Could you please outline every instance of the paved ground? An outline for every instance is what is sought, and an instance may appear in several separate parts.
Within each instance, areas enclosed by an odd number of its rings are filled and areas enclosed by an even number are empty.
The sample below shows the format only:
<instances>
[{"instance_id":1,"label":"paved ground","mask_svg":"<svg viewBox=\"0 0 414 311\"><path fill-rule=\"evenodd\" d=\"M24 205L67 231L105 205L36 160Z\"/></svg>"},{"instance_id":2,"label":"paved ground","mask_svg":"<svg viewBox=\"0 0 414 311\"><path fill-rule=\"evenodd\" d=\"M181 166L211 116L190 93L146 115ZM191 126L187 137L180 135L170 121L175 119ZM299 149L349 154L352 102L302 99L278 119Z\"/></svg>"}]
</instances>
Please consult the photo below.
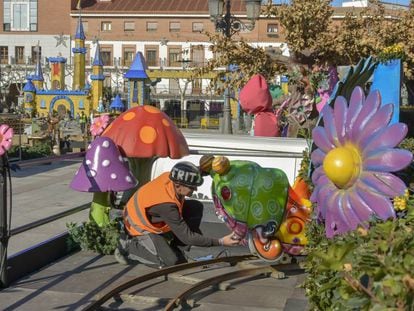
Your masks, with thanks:
<instances>
[{"instance_id":1,"label":"paved ground","mask_svg":"<svg viewBox=\"0 0 414 311\"><path fill-rule=\"evenodd\" d=\"M136 277L155 270L140 264L127 266L120 265L110 256L101 256L88 252L82 251L58 261L44 269L20 280L7 289L0 292L2 310L81 310L93 301L115 287ZM223 311L238 310L261 311L280 310L291 311L306 310L307 304L303 290L297 287L303 280L304 276L303 271L294 266L284 269L287 277L283 279L278 279L259 277L254 278L250 277L230 281L230 288L226 291L215 291L210 287L192 296L195 301L194 310L218 310ZM168 281L163 278L158 278L126 291L121 295L122 301L111 299L104 305L106 310L163 310L165 305L180 292L192 285L190 283L239 269L226 264L218 264L190 270L183 274L174 274L169 277ZM218 253L217 249L211 249L207 251Z\"/></svg>"},{"instance_id":2,"label":"paved ground","mask_svg":"<svg viewBox=\"0 0 414 311\"><path fill-rule=\"evenodd\" d=\"M81 163L81 159L51 163L53 164L43 165L23 169L16 172L12 172L12 215L11 228L16 228L67 210L71 208L91 202L93 194L77 192L69 188L69 184ZM87 211L86 211L62 219L35 229L11 237L9 243L8 254L12 255L20 251L66 231L66 223L71 222L79 222L87 220Z\"/></svg>"}]
</instances>

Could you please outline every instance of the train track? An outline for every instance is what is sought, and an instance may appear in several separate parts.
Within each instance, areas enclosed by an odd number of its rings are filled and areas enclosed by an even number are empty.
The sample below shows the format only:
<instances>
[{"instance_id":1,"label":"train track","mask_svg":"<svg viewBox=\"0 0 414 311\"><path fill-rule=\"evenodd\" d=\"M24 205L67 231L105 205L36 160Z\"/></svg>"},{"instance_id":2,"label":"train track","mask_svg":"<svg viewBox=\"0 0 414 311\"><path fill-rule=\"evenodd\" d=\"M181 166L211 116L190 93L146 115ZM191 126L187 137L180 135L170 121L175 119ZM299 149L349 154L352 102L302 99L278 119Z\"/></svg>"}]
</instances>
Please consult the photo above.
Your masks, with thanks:
<instances>
[{"instance_id":1,"label":"train track","mask_svg":"<svg viewBox=\"0 0 414 311\"><path fill-rule=\"evenodd\" d=\"M231 285L224 281L250 276L263 276L267 277L272 276L276 278L284 278L284 273L276 270L276 267L262 262L257 266L250 263L258 258L252 255L242 255L240 256L221 257L213 259L194 262L163 268L135 278L116 287L83 309L83 311L102 310L101 306L106 302L112 298L119 299L121 293L132 287L151 280L164 276L166 280L170 274L198 267L205 267L220 263L228 263L232 266L239 265L239 270L234 271L194 282L195 283L169 301L165 307L164 311L170 311L180 306L193 307L194 301L190 299L190 296L203 289L212 286L216 286L215 288L221 290L226 290Z\"/></svg>"}]
</instances>

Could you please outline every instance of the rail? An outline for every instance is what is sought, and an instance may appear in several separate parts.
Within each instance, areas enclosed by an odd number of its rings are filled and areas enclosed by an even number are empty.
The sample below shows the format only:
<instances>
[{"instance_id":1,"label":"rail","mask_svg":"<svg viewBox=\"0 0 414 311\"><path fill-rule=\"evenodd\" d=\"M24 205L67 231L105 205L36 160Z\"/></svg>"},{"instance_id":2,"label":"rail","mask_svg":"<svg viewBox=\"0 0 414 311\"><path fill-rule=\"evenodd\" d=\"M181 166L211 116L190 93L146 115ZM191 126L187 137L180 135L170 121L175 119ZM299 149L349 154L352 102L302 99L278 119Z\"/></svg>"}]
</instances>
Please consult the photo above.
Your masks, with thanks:
<instances>
[{"instance_id":1,"label":"rail","mask_svg":"<svg viewBox=\"0 0 414 311\"><path fill-rule=\"evenodd\" d=\"M12 214L12 210L11 197L9 205L7 196L8 192L8 186L9 180L5 177L7 173L3 173L1 185L3 197L1 206L0 225L1 231L0 238L1 242L0 253L0 289L8 286L9 282L14 281L24 273L30 273L46 264L45 259L45 244L53 245L54 250L48 253L52 261L58 257L66 255L69 251L65 245L67 232L66 233L48 240L43 243L28 248L8 258L7 253L8 241L11 236L15 236L19 234L65 217L79 212L88 208L91 204L84 204L56 214L43 218L13 229L10 228L10 220L8 219ZM79 152L60 156L54 156L22 161L10 161L10 169L19 169L37 165L77 158L84 156L85 152ZM22 268L21 264L22 261L27 262ZM36 248L39 248L36 253ZM30 257L29 261L26 260Z\"/></svg>"},{"instance_id":2,"label":"rail","mask_svg":"<svg viewBox=\"0 0 414 311\"><path fill-rule=\"evenodd\" d=\"M222 257L209 260L186 263L168 267L149 273L126 282L115 288L82 310L85 311L89 311L96 310L104 303L113 297L114 297L123 291L136 285L155 278L162 276L166 276L172 273L196 267L198 267L216 263L220 263L224 262L229 263L233 265L241 261L256 258L255 256L251 255L243 255L239 256Z\"/></svg>"},{"instance_id":3,"label":"rail","mask_svg":"<svg viewBox=\"0 0 414 311\"><path fill-rule=\"evenodd\" d=\"M157 270L135 278L119 285L108 292L84 308L83 311L102 310L103 305L112 298L119 302L123 301L125 296L127 301L131 300L131 294L126 293L122 293L129 289L135 293L141 289L135 287L145 282L154 280L160 277L164 277L165 281L169 281L169 275L178 272L188 273L185 270L201 267L204 269L220 263L228 263L237 269L230 272L218 273L218 275L204 279L191 279L189 287L179 293L173 298L169 298L163 310L170 311L180 306L185 310L193 308L195 304L194 299L190 299L190 296L208 287L213 286L213 290L227 290L233 285L225 281L248 277L240 282L246 282L251 281L260 277L272 277L276 279L282 279L286 277L284 271L288 270L292 267L296 266L297 263L272 265L259 260L255 255L240 255L238 256L222 257L213 259L181 264ZM179 278L171 276L172 281L180 281L187 283L185 276L179 274ZM144 288L151 286L160 286L156 284L151 285L143 284ZM219 270L227 266L217 266Z\"/></svg>"}]
</instances>

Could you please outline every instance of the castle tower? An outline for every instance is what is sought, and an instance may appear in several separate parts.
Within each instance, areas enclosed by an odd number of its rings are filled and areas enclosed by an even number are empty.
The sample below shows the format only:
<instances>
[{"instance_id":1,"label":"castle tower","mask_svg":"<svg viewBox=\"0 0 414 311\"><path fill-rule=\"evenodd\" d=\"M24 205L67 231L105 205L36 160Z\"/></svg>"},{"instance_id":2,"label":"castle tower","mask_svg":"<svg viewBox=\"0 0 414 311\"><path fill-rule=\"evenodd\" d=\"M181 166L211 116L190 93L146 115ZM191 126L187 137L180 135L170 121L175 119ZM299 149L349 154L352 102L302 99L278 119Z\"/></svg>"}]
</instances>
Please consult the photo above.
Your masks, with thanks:
<instances>
[{"instance_id":1,"label":"castle tower","mask_svg":"<svg viewBox=\"0 0 414 311\"><path fill-rule=\"evenodd\" d=\"M91 74L90 78L92 81L92 103L94 108L97 108L99 104L99 100L102 96L103 92L103 82L105 78L103 74L103 62L101 56L99 42L97 42L97 43L94 60L92 66L92 76Z\"/></svg>"},{"instance_id":2,"label":"castle tower","mask_svg":"<svg viewBox=\"0 0 414 311\"><path fill-rule=\"evenodd\" d=\"M134 60L129 70L125 73L124 77L128 79L128 108L139 105L143 105L144 103L149 101L149 93L145 86L145 81L148 77L146 73L147 66L144 58L141 52L137 52Z\"/></svg>"},{"instance_id":3,"label":"castle tower","mask_svg":"<svg viewBox=\"0 0 414 311\"><path fill-rule=\"evenodd\" d=\"M50 76L51 80L51 89L54 90L64 90L65 88L65 68L66 58L62 57L49 57L48 60L50 64L51 68Z\"/></svg>"},{"instance_id":4,"label":"castle tower","mask_svg":"<svg viewBox=\"0 0 414 311\"><path fill-rule=\"evenodd\" d=\"M35 72L33 76L32 77L33 84L36 88L37 89L42 90L43 88L44 80L41 63L40 61L39 44L38 42L36 49L37 49L37 55Z\"/></svg>"},{"instance_id":5,"label":"castle tower","mask_svg":"<svg viewBox=\"0 0 414 311\"><path fill-rule=\"evenodd\" d=\"M74 54L74 73L72 89L75 90L80 90L84 89L85 85L85 57L86 53L85 42L85 36L81 16L80 14L79 16L76 33L75 38L75 47L71 50Z\"/></svg>"},{"instance_id":6,"label":"castle tower","mask_svg":"<svg viewBox=\"0 0 414 311\"><path fill-rule=\"evenodd\" d=\"M23 89L24 95L24 108L26 112L30 113L33 111L35 100L36 93L36 89L33 83L31 78L27 78L27 82L24 87Z\"/></svg>"}]
</instances>

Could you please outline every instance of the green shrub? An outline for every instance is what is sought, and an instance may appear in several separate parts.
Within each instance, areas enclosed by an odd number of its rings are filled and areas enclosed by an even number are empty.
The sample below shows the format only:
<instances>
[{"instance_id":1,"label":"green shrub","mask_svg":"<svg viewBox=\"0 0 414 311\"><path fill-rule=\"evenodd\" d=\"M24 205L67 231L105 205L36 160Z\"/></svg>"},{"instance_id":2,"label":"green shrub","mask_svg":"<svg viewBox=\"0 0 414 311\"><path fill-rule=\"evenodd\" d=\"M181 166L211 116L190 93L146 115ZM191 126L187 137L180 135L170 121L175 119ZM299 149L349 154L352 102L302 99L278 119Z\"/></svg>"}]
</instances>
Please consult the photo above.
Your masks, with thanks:
<instances>
[{"instance_id":1,"label":"green shrub","mask_svg":"<svg viewBox=\"0 0 414 311\"><path fill-rule=\"evenodd\" d=\"M27 160L36 158L40 158L50 156L52 155L52 150L51 146L47 143L40 143L33 146L21 146L21 152L22 160ZM8 152L8 156L11 157L19 157L19 146L12 146L10 150Z\"/></svg>"},{"instance_id":2,"label":"green shrub","mask_svg":"<svg viewBox=\"0 0 414 311\"><path fill-rule=\"evenodd\" d=\"M68 243L70 248L73 248L73 244L78 244L82 250L91 250L101 254L107 255L112 254L117 246L119 238L119 233L118 222L114 221L100 228L93 220L88 222L84 222L80 225L73 223L68 223L67 225L69 236L70 237Z\"/></svg>"},{"instance_id":3,"label":"green shrub","mask_svg":"<svg viewBox=\"0 0 414 311\"><path fill-rule=\"evenodd\" d=\"M414 188L413 181L414 183L414 163L410 163L412 164L410 165L403 170L395 174L399 177L411 188ZM405 138L398 147L401 148L411 151L413 154L414 150L414 138Z\"/></svg>"},{"instance_id":4,"label":"green shrub","mask_svg":"<svg viewBox=\"0 0 414 311\"><path fill-rule=\"evenodd\" d=\"M394 199L394 206L403 210L398 212L399 217L393 220L383 221L374 218L370 223L368 230L361 227L354 231L331 239L326 239L324 226L314 221L307 227L307 235L309 242L306 248L308 254L305 264L305 269L308 276L303 285L312 310L414 310L414 195ZM411 166L398 174L410 185L414 177L414 171ZM407 139L398 147L414 151L414 139Z\"/></svg>"},{"instance_id":5,"label":"green shrub","mask_svg":"<svg viewBox=\"0 0 414 311\"><path fill-rule=\"evenodd\" d=\"M312 223L309 229L310 242L307 248L309 253L305 265L308 276L303 285L312 310L414 310L414 278L412 272L414 268L414 201L411 196L405 217L384 222L373 219L369 230L361 228L347 234L330 239L325 238L323 226Z\"/></svg>"}]
</instances>

